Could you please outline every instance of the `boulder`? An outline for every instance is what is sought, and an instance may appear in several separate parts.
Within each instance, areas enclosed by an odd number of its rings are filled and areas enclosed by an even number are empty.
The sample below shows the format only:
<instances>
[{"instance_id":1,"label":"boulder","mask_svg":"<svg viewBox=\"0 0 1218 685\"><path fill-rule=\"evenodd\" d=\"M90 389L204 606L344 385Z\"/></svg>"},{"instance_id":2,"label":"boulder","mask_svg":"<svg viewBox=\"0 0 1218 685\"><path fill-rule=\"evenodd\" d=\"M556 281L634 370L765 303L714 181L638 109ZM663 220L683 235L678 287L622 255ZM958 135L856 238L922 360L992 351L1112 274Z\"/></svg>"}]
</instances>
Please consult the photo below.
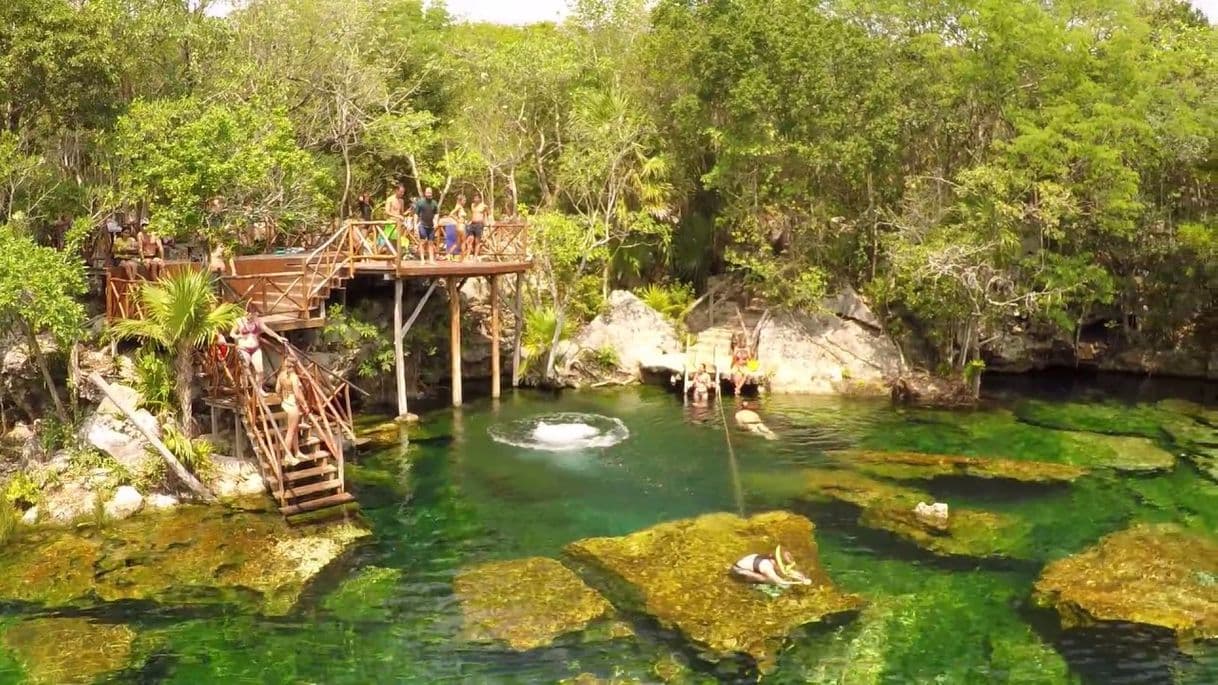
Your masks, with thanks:
<instances>
[{"instance_id":1,"label":"boulder","mask_svg":"<svg viewBox=\"0 0 1218 685\"><path fill-rule=\"evenodd\" d=\"M48 522L57 525L67 525L80 520L96 518L98 497L97 493L90 490L82 483L71 481L45 495L42 505L44 511L43 516Z\"/></svg>"},{"instance_id":2,"label":"boulder","mask_svg":"<svg viewBox=\"0 0 1218 685\"><path fill-rule=\"evenodd\" d=\"M758 334L757 354L763 370L769 379L770 391L777 393L810 394L883 394L888 392L888 384L899 376L902 368L901 356L895 344L889 337L867 326L829 314L810 314L788 312L767 318L762 324Z\"/></svg>"},{"instance_id":3,"label":"boulder","mask_svg":"<svg viewBox=\"0 0 1218 685\"><path fill-rule=\"evenodd\" d=\"M680 344L673 323L658 312L648 306L633 293L619 290L611 293L607 301L606 310L579 332L572 342L581 349L594 351L611 350L616 356L618 369L636 379L640 378L640 365L646 360L653 360L659 354L680 352Z\"/></svg>"},{"instance_id":4,"label":"boulder","mask_svg":"<svg viewBox=\"0 0 1218 685\"><path fill-rule=\"evenodd\" d=\"M115 417L121 420L124 416L123 410L134 411L139 408L143 398L137 390L127 385L119 383L111 383L110 388L119 401L117 405L107 394L96 409L97 413Z\"/></svg>"},{"instance_id":5,"label":"boulder","mask_svg":"<svg viewBox=\"0 0 1218 685\"><path fill-rule=\"evenodd\" d=\"M882 323L853 287L847 285L835 294L824 298L822 302L824 309L842 318L856 322L876 331L882 330Z\"/></svg>"},{"instance_id":6,"label":"boulder","mask_svg":"<svg viewBox=\"0 0 1218 685\"><path fill-rule=\"evenodd\" d=\"M206 483L219 498L234 498L260 494L265 491L266 485L252 460L216 454L213 458L213 468Z\"/></svg>"},{"instance_id":7,"label":"boulder","mask_svg":"<svg viewBox=\"0 0 1218 685\"><path fill-rule=\"evenodd\" d=\"M160 493L154 493L147 496L144 500L144 504L145 508L151 511L167 511L180 505L179 499L171 495Z\"/></svg>"},{"instance_id":8,"label":"boulder","mask_svg":"<svg viewBox=\"0 0 1218 685\"><path fill-rule=\"evenodd\" d=\"M32 685L68 685L94 683L102 675L116 671L126 666L137 634L130 627L120 624L99 623L87 618L33 618L16 623L4 633L2 644L18 656Z\"/></svg>"},{"instance_id":9,"label":"boulder","mask_svg":"<svg viewBox=\"0 0 1218 685\"><path fill-rule=\"evenodd\" d=\"M473 642L489 642L504 645L513 651L525 651L551 645L562 636L586 629L592 622L612 616L612 607L604 597L586 585L571 571L553 559L535 557L484 564L459 571L454 580L454 592L461 606L464 638Z\"/></svg>"},{"instance_id":10,"label":"boulder","mask_svg":"<svg viewBox=\"0 0 1218 685\"><path fill-rule=\"evenodd\" d=\"M680 632L711 661L748 656L763 673L773 669L778 654L792 633L803 626L854 614L865 604L861 597L837 590L819 563L813 525L808 519L788 512L770 512L747 518L721 513L668 522L622 537L584 539L567 545L565 552L586 569L585 578L595 577L604 581L607 595L619 605L651 615L661 626ZM751 584L726 576L731 563L748 554L771 552L779 544L794 556L800 568L813 582L810 586L793 586L772 597Z\"/></svg>"},{"instance_id":11,"label":"boulder","mask_svg":"<svg viewBox=\"0 0 1218 685\"><path fill-rule=\"evenodd\" d=\"M144 499L137 489L128 485L118 487L113 496L104 506L106 517L113 520L119 520L127 518L138 512L144 504Z\"/></svg>"},{"instance_id":12,"label":"boulder","mask_svg":"<svg viewBox=\"0 0 1218 685\"><path fill-rule=\"evenodd\" d=\"M1173 524L1141 524L1105 537L1095 546L1079 554L1049 564L1035 583L1033 601L1040 606L1057 610L1064 628L1092 627L1107 624L1133 623L1170 630L1181 643L1218 639L1218 541Z\"/></svg>"},{"instance_id":13,"label":"boulder","mask_svg":"<svg viewBox=\"0 0 1218 685\"><path fill-rule=\"evenodd\" d=\"M37 523L40 509L37 505L35 505L24 512L21 519L23 524L31 527Z\"/></svg>"},{"instance_id":14,"label":"boulder","mask_svg":"<svg viewBox=\"0 0 1218 685\"><path fill-rule=\"evenodd\" d=\"M78 438L113 457L118 463L129 471L138 471L140 463L144 460L147 450L150 444L143 434L124 419L112 413L104 412L100 409L87 417L78 430ZM155 435L160 436L160 428L157 419L144 409L134 412L135 419L141 427Z\"/></svg>"},{"instance_id":15,"label":"boulder","mask_svg":"<svg viewBox=\"0 0 1218 685\"><path fill-rule=\"evenodd\" d=\"M928 493L872 479L851 471L809 469L804 472L797 498L812 502L840 502L852 505L860 510L858 521L861 526L890 533L937 556L988 559L1026 558L1031 526L1024 521L1009 515L952 506L946 521L932 520L917 515L916 508L920 502L934 500Z\"/></svg>"},{"instance_id":16,"label":"boulder","mask_svg":"<svg viewBox=\"0 0 1218 685\"><path fill-rule=\"evenodd\" d=\"M22 422L18 422L8 433L3 436L2 440L5 451L18 456L20 461L27 462L33 459L39 454L41 447L34 431L30 426Z\"/></svg>"},{"instance_id":17,"label":"boulder","mask_svg":"<svg viewBox=\"0 0 1218 685\"><path fill-rule=\"evenodd\" d=\"M354 622L372 622L385 623L391 619L390 610L400 591L399 586L403 573L402 569L373 566L366 566L354 575L347 577L338 588L324 599L323 607L343 621Z\"/></svg>"},{"instance_id":18,"label":"boulder","mask_svg":"<svg viewBox=\"0 0 1218 685\"><path fill-rule=\"evenodd\" d=\"M854 469L871 475L899 480L929 480L942 477L963 477L990 480L1001 480L1027 484L1049 484L1073 482L1087 473L1086 469L1075 466L1034 461L968 456L863 450L843 450L829 453L832 458Z\"/></svg>"}]
</instances>

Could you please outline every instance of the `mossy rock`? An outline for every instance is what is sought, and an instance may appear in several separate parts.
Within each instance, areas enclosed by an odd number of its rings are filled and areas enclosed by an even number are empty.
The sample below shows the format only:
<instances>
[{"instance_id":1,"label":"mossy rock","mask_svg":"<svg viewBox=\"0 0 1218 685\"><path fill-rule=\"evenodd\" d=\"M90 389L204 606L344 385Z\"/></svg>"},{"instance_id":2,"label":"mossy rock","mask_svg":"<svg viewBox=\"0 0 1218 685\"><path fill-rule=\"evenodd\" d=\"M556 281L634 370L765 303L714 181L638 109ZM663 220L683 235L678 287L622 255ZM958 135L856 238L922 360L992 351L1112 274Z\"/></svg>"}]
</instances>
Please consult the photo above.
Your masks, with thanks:
<instances>
[{"instance_id":1,"label":"mossy rock","mask_svg":"<svg viewBox=\"0 0 1218 685\"><path fill-rule=\"evenodd\" d=\"M501 644L515 651L526 651L551 645L562 636L584 630L593 622L612 616L613 608L605 598L589 587L574 573L552 558L535 557L524 559L489 563L461 570L454 579L454 591L462 609L464 638L472 642L487 642Z\"/></svg>"},{"instance_id":2,"label":"mossy rock","mask_svg":"<svg viewBox=\"0 0 1218 685\"><path fill-rule=\"evenodd\" d=\"M1046 567L1035 584L1033 598L1037 605L1057 610L1064 628L1084 627L1111 623L1134 623L1171 630L1182 644L1199 639L1218 640L1218 541L1172 524L1142 524L1103 538L1097 545L1079 554L1054 562Z\"/></svg>"},{"instance_id":3,"label":"mossy rock","mask_svg":"<svg viewBox=\"0 0 1218 685\"><path fill-rule=\"evenodd\" d=\"M899 451L849 450L829 453L832 458L855 469L872 475L900 480L926 480L945 477L962 477L992 480L1002 480L1028 484L1049 484L1073 482L1087 473L1085 469L1075 466L1045 462Z\"/></svg>"},{"instance_id":4,"label":"mossy rock","mask_svg":"<svg viewBox=\"0 0 1218 685\"><path fill-rule=\"evenodd\" d=\"M1110 402L1087 402L1064 403L1029 400L1020 403L1015 409L1015 414L1020 421L1034 425L1058 430L1077 431L1115 435L1138 436L1157 439L1163 436L1162 424L1165 413L1149 405L1127 405Z\"/></svg>"},{"instance_id":5,"label":"mossy rock","mask_svg":"<svg viewBox=\"0 0 1218 685\"><path fill-rule=\"evenodd\" d=\"M945 523L918 517L913 510L919 502L933 503L934 499L929 493L869 478L852 471L808 469L802 473L804 489L801 499L816 502L835 501L850 504L861 510L858 522L864 527L888 532L938 556L982 558L1023 558L1026 554L1031 526L1022 520L1005 514L953 507Z\"/></svg>"},{"instance_id":6,"label":"mossy rock","mask_svg":"<svg viewBox=\"0 0 1218 685\"><path fill-rule=\"evenodd\" d=\"M1082 432L1068 432L1062 431L1062 435L1071 452L1088 453L1087 463L1099 467L1109 468L1116 471L1135 473L1150 473L1168 471L1175 467L1176 459L1174 454L1160 446L1156 441L1145 437L1108 435Z\"/></svg>"},{"instance_id":7,"label":"mossy rock","mask_svg":"<svg viewBox=\"0 0 1218 685\"><path fill-rule=\"evenodd\" d=\"M770 671L786 640L800 627L854 614L865 604L861 597L838 591L820 565L811 520L788 512L769 512L746 519L731 514L719 513L665 523L625 536L579 540L566 546L565 552L605 579L611 596L623 606L651 615L661 626L681 633L713 661L749 656L763 673ZM729 575L729 566L747 554L771 552L779 543L794 556L801 570L813 581L811 585L790 587L773 598L754 587Z\"/></svg>"},{"instance_id":8,"label":"mossy rock","mask_svg":"<svg viewBox=\"0 0 1218 685\"><path fill-rule=\"evenodd\" d=\"M389 604L396 594L402 577L401 569L370 566L361 569L354 575L344 580L336 590L327 596L322 606L343 620L354 622L377 621L388 621L390 616Z\"/></svg>"},{"instance_id":9,"label":"mossy rock","mask_svg":"<svg viewBox=\"0 0 1218 685\"><path fill-rule=\"evenodd\" d=\"M1177 399L1166 399L1158 402L1155 407L1163 411L1184 415L1202 423L1218 428L1218 409L1207 407L1203 405L1185 400Z\"/></svg>"},{"instance_id":10,"label":"mossy rock","mask_svg":"<svg viewBox=\"0 0 1218 685\"><path fill-rule=\"evenodd\" d=\"M126 625L97 623L85 618L36 618L20 622L6 631L1 642L16 654L24 667L31 683L35 685L63 685L94 682L98 676L118 670L126 666L131 655L136 633Z\"/></svg>"},{"instance_id":11,"label":"mossy rock","mask_svg":"<svg viewBox=\"0 0 1218 685\"><path fill-rule=\"evenodd\" d=\"M22 600L50 607L95 605L99 601L146 600L167 604L190 603L216 604L253 603L263 613L277 615L289 612L310 579L358 538L370 534L365 528L344 524L315 528L290 528L278 514L262 514L196 506L179 508L159 516L138 517L89 532L57 531L46 536L30 536L8 546L0 564L0 600Z\"/></svg>"}]
</instances>

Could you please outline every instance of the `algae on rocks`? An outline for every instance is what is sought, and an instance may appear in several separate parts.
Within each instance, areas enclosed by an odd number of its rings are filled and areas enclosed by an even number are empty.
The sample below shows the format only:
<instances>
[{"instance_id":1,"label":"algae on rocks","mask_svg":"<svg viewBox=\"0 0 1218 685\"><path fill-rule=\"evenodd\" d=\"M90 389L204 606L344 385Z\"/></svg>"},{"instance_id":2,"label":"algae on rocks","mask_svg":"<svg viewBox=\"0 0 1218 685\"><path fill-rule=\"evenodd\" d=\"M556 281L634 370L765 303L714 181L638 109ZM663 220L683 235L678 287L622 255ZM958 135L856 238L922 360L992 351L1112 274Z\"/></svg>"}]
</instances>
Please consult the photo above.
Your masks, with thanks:
<instances>
[{"instance_id":1,"label":"algae on rocks","mask_svg":"<svg viewBox=\"0 0 1218 685\"><path fill-rule=\"evenodd\" d=\"M134 518L98 529L79 531L48 531L31 534L11 543L0 563L0 601L19 600L50 607L94 605L101 601L144 600L165 603L241 603L252 600L265 615L286 614L295 604L307 583L367 530L348 523L310 530L290 527L278 515L226 511L213 507L181 507L163 516Z\"/></svg>"},{"instance_id":2,"label":"algae on rocks","mask_svg":"<svg viewBox=\"0 0 1218 685\"><path fill-rule=\"evenodd\" d=\"M13 625L4 634L1 643L17 655L32 685L70 685L96 682L98 676L118 670L127 665L136 633L127 625L99 623L87 618L32 618Z\"/></svg>"},{"instance_id":3,"label":"algae on rocks","mask_svg":"<svg viewBox=\"0 0 1218 685\"><path fill-rule=\"evenodd\" d=\"M1067 465L1033 461L908 452L895 452L864 450L847 450L829 453L831 457L855 469L872 475L900 480L928 480L943 477L964 477L993 480L1003 480L1029 484L1071 483L1087 473L1083 468Z\"/></svg>"},{"instance_id":4,"label":"algae on rocks","mask_svg":"<svg viewBox=\"0 0 1218 685\"><path fill-rule=\"evenodd\" d=\"M1045 568L1035 584L1033 597L1036 605L1057 610L1064 629L1116 623L1132 623L1167 629L1181 642L1218 639L1218 541L1173 524L1141 524L1105 537L1095 546L1078 554L1052 563Z\"/></svg>"},{"instance_id":5,"label":"algae on rocks","mask_svg":"<svg viewBox=\"0 0 1218 685\"><path fill-rule=\"evenodd\" d=\"M606 599L588 586L571 571L555 560L541 557L483 564L459 571L454 580L454 590L461 606L463 617L463 637L472 642L490 642L504 645L516 652L548 646L562 636L583 630L595 621L610 617L614 610Z\"/></svg>"},{"instance_id":6,"label":"algae on rocks","mask_svg":"<svg viewBox=\"0 0 1218 685\"><path fill-rule=\"evenodd\" d=\"M773 669L778 654L787 640L800 627L853 615L865 605L861 596L839 592L820 565L812 522L801 516L782 511L759 514L747 519L723 512L661 524L623 537L581 539L566 546L565 553L587 567L587 577L600 576L615 604L650 615L663 626L683 634L712 661L744 655L751 658L763 673ZM747 554L771 552L779 544L793 555L801 571L813 581L810 586L793 586L772 598L752 585L729 576L730 565Z\"/></svg>"}]
</instances>

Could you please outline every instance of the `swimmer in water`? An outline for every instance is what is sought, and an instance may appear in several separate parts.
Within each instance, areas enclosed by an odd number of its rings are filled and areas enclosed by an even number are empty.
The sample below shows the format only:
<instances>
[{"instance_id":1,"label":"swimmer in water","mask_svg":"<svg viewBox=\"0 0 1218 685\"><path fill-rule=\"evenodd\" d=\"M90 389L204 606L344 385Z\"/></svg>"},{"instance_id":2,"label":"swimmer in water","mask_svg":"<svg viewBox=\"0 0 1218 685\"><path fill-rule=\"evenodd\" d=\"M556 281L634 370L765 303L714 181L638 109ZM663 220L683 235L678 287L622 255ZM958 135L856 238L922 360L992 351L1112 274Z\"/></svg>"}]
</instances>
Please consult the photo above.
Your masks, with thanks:
<instances>
[{"instance_id":1,"label":"swimmer in water","mask_svg":"<svg viewBox=\"0 0 1218 685\"><path fill-rule=\"evenodd\" d=\"M753 408L753 403L746 402L743 406L735 415L735 419L738 425L762 436L770 440L774 440L778 438L764 423L761 418Z\"/></svg>"},{"instance_id":2,"label":"swimmer in water","mask_svg":"<svg viewBox=\"0 0 1218 685\"><path fill-rule=\"evenodd\" d=\"M745 580L755 583L776 585L782 588L798 584L810 585L812 581L795 569L793 557L778 545L772 554L749 554L736 561L730 568L731 572Z\"/></svg>"}]
</instances>

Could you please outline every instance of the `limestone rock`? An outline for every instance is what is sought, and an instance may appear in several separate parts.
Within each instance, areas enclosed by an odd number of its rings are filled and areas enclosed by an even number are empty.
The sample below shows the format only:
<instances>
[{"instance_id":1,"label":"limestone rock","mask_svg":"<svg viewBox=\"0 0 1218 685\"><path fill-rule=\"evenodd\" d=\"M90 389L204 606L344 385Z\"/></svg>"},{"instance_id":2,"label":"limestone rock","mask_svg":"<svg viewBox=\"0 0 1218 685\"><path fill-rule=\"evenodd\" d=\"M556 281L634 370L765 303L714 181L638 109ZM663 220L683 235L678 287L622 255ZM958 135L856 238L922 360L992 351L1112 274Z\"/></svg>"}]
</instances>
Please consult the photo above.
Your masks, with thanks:
<instances>
[{"instance_id":1,"label":"limestone rock","mask_svg":"<svg viewBox=\"0 0 1218 685\"><path fill-rule=\"evenodd\" d=\"M770 512L745 519L731 514L719 513L665 523L622 537L585 539L569 544L564 552L607 580L610 598L653 616L662 626L680 632L714 661L742 656L752 658L763 672L773 669L777 655L790 634L800 627L857 612L865 602L858 596L838 591L820 566L811 521L789 512ZM772 551L779 544L793 555L803 573L813 580L812 586L792 586L773 599L750 584L726 576L732 563L746 554Z\"/></svg>"},{"instance_id":2,"label":"limestone rock","mask_svg":"<svg viewBox=\"0 0 1218 685\"><path fill-rule=\"evenodd\" d=\"M22 516L22 523L28 526L32 526L37 523L39 515L39 507L36 505L25 511Z\"/></svg>"},{"instance_id":3,"label":"limestone rock","mask_svg":"<svg viewBox=\"0 0 1218 685\"><path fill-rule=\"evenodd\" d=\"M118 487L112 498L105 505L105 513L108 519L119 520L127 518L138 512L144 504L144 499L141 493L132 486L126 485Z\"/></svg>"},{"instance_id":4,"label":"limestone rock","mask_svg":"<svg viewBox=\"0 0 1218 685\"><path fill-rule=\"evenodd\" d=\"M803 474L802 493L795 496L813 502L833 501L848 503L860 509L858 522L860 526L888 532L938 556L980 558L1024 558L1026 554L1030 526L1024 521L1009 515L952 506L947 522L929 521L917 515L914 510L919 502L932 499L928 493L872 479L851 471L808 469Z\"/></svg>"},{"instance_id":5,"label":"limestone rock","mask_svg":"<svg viewBox=\"0 0 1218 685\"><path fill-rule=\"evenodd\" d=\"M1079 432L1069 433L1071 439L1086 447L1094 457L1094 461L1097 465L1117 471L1136 473L1148 473L1172 470L1176 462L1176 456L1149 438L1133 436L1118 436Z\"/></svg>"},{"instance_id":6,"label":"limestone rock","mask_svg":"<svg viewBox=\"0 0 1218 685\"><path fill-rule=\"evenodd\" d=\"M19 457L22 462L29 462L42 450L36 435L31 426L19 421L2 439L4 450Z\"/></svg>"},{"instance_id":7,"label":"limestone rock","mask_svg":"<svg viewBox=\"0 0 1218 685\"><path fill-rule=\"evenodd\" d=\"M861 324L877 331L882 330L882 323L853 287L847 285L835 294L824 298L822 305L826 310L838 316Z\"/></svg>"},{"instance_id":8,"label":"limestone rock","mask_svg":"<svg viewBox=\"0 0 1218 685\"><path fill-rule=\"evenodd\" d=\"M1086 469L1068 465L1034 461L968 456L861 450L846 450L830 453L831 457L857 470L872 475L900 480L928 480L943 477L965 477L990 480L1002 480L1028 484L1048 484L1073 482L1087 473Z\"/></svg>"},{"instance_id":9,"label":"limestone rock","mask_svg":"<svg viewBox=\"0 0 1218 685\"><path fill-rule=\"evenodd\" d=\"M153 493L144 499L144 505L148 510L155 511L167 511L180 505L179 499L171 495L160 493Z\"/></svg>"},{"instance_id":10,"label":"limestone rock","mask_svg":"<svg viewBox=\"0 0 1218 685\"><path fill-rule=\"evenodd\" d=\"M782 313L766 319L759 330L757 354L763 371L768 375L771 392L780 393L807 394L883 394L887 392L887 384L899 376L902 366L900 354L892 340L885 335L854 321L827 314Z\"/></svg>"},{"instance_id":11,"label":"limestone rock","mask_svg":"<svg viewBox=\"0 0 1218 685\"><path fill-rule=\"evenodd\" d=\"M95 518L98 494L88 489L81 482L68 482L59 488L46 495L42 505L45 511L45 517L51 524L66 525L84 519Z\"/></svg>"},{"instance_id":12,"label":"limestone rock","mask_svg":"<svg viewBox=\"0 0 1218 685\"><path fill-rule=\"evenodd\" d=\"M110 383L111 392L118 398L118 405L107 396L103 399L97 409L98 413L122 419L124 415L122 410L135 411L140 405L143 398L137 390L127 385L119 383Z\"/></svg>"},{"instance_id":13,"label":"limestone rock","mask_svg":"<svg viewBox=\"0 0 1218 685\"><path fill-rule=\"evenodd\" d=\"M149 443L139 431L122 418L99 410L87 418L82 424L77 435L84 441L114 458L119 464L130 471L137 471L146 454ZM133 414L139 425L153 434L159 436L160 432L159 424L155 417L145 410L138 410Z\"/></svg>"},{"instance_id":14,"label":"limestone rock","mask_svg":"<svg viewBox=\"0 0 1218 685\"><path fill-rule=\"evenodd\" d=\"M249 601L254 609L268 615L285 615L296 603L308 582L369 531L350 524L292 529L278 514L234 512L219 507L183 506L163 515L135 517L99 528L92 537L83 537L73 531L52 531L11 540L0 559L0 602L25 601L51 607L89 607L101 602L136 600L173 604L181 603L222 605Z\"/></svg>"},{"instance_id":15,"label":"limestone rock","mask_svg":"<svg viewBox=\"0 0 1218 685\"><path fill-rule=\"evenodd\" d=\"M1095 546L1079 554L1052 563L1046 567L1035 584L1033 599L1039 606L1055 608L1065 628L1085 627L1113 623L1137 623L1171 630L1181 642L1218 639L1218 541L1171 524L1143 524L1105 537Z\"/></svg>"},{"instance_id":16,"label":"limestone rock","mask_svg":"<svg viewBox=\"0 0 1218 685\"><path fill-rule=\"evenodd\" d=\"M86 618L37 618L23 621L10 628L3 636L3 644L15 653L24 665L31 682L36 685L64 685L93 683L101 675L124 668L131 653L136 634L127 625L98 623Z\"/></svg>"},{"instance_id":17,"label":"limestone rock","mask_svg":"<svg viewBox=\"0 0 1218 685\"><path fill-rule=\"evenodd\" d=\"M535 557L524 559L484 564L459 571L454 581L454 590L462 609L464 638L474 642L490 642L502 644L515 651L525 651L550 645L561 636L585 629L592 622L612 615L612 607L606 599L583 583L578 576L553 559Z\"/></svg>"},{"instance_id":18,"label":"limestone rock","mask_svg":"<svg viewBox=\"0 0 1218 685\"><path fill-rule=\"evenodd\" d=\"M219 498L233 498L260 494L265 491L266 486L256 466L251 460L216 454L213 458L214 469L208 480L207 484Z\"/></svg>"},{"instance_id":19,"label":"limestone rock","mask_svg":"<svg viewBox=\"0 0 1218 685\"><path fill-rule=\"evenodd\" d=\"M595 318L572 340L579 349L597 351L610 348L616 355L619 369L637 379L640 373L640 366L646 360L653 360L657 354L680 352L680 344L673 324L661 314L649 307L635 295L627 291L614 291L609 296L606 311Z\"/></svg>"}]
</instances>

